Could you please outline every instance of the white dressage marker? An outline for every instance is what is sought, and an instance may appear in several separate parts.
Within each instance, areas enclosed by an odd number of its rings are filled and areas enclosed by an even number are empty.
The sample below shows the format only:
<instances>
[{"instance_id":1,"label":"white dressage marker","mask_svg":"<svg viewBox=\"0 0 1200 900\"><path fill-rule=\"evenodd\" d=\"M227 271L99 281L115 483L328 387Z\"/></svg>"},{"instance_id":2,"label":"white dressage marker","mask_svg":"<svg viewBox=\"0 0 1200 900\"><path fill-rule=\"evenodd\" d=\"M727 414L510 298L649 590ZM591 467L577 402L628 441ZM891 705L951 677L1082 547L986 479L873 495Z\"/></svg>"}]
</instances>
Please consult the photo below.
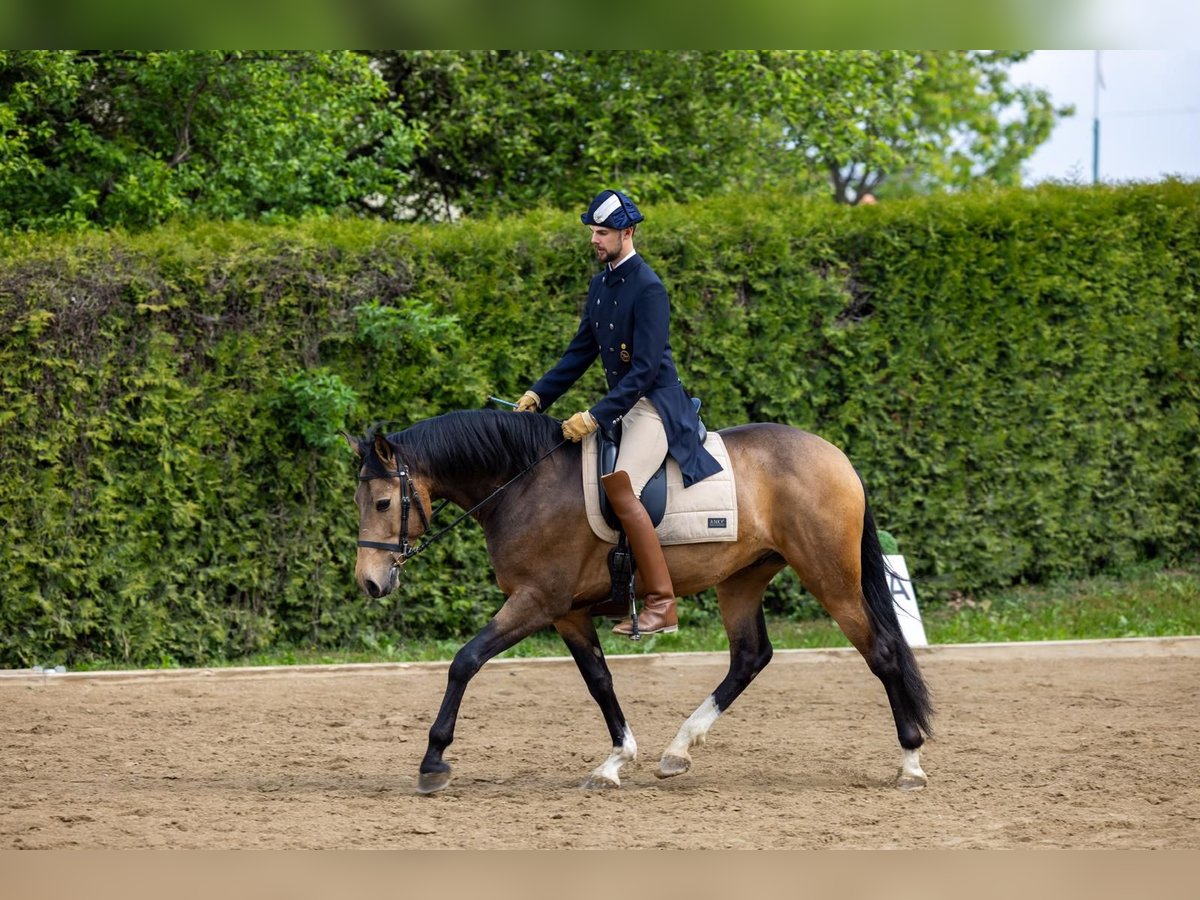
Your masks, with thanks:
<instances>
[{"instance_id":1,"label":"white dressage marker","mask_svg":"<svg viewBox=\"0 0 1200 900\"><path fill-rule=\"evenodd\" d=\"M904 555L886 555L885 559L889 572L887 576L888 585L892 595L902 633L909 645L913 647L928 645L913 585L910 579L905 560Z\"/></svg>"}]
</instances>

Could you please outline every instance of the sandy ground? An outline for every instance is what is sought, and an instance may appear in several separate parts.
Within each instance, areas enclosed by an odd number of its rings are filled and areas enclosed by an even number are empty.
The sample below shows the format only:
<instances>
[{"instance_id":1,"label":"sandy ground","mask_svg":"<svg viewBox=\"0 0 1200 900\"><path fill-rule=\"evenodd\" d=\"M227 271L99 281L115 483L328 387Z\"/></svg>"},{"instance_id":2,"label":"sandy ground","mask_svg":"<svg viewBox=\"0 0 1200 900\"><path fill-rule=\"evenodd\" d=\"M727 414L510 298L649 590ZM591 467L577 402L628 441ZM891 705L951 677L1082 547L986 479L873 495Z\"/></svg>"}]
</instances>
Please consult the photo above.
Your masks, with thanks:
<instances>
[{"instance_id":1,"label":"sandy ground","mask_svg":"<svg viewBox=\"0 0 1200 900\"><path fill-rule=\"evenodd\" d=\"M610 751L601 718L570 660L493 662L471 683L448 758L456 772L449 790L429 797L414 794L417 769L445 683L445 664L50 675L0 672L0 848L1026 848L1200 848L1200 638L928 648L917 654L938 705L937 734L923 754L930 787L907 794L890 787L900 756L882 688L853 652L783 651L694 751L692 772L665 782L653 777L657 759L684 719L724 676L725 658L715 654L612 658L616 687L640 747L640 764L626 769L621 789L591 793L578 787Z\"/></svg>"}]
</instances>

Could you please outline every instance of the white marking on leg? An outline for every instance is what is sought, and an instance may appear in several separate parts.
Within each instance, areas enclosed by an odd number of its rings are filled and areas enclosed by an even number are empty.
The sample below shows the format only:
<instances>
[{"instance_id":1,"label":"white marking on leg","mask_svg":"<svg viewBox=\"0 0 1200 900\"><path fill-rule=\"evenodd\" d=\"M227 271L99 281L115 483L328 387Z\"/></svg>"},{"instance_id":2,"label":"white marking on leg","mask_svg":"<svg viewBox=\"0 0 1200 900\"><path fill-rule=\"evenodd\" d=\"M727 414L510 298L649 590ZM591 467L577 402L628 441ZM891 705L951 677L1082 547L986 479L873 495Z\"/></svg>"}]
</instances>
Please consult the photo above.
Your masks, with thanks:
<instances>
[{"instance_id":1,"label":"white marking on leg","mask_svg":"<svg viewBox=\"0 0 1200 900\"><path fill-rule=\"evenodd\" d=\"M664 752L664 756L675 756L685 759L690 759L689 748L703 744L709 731L721 714L711 694L684 723L681 727L674 740Z\"/></svg>"},{"instance_id":2,"label":"white marking on leg","mask_svg":"<svg viewBox=\"0 0 1200 900\"><path fill-rule=\"evenodd\" d=\"M926 775L921 766L920 761L920 748L904 750L903 754L902 769L902 774L916 777L924 779Z\"/></svg>"},{"instance_id":3,"label":"white marking on leg","mask_svg":"<svg viewBox=\"0 0 1200 900\"><path fill-rule=\"evenodd\" d=\"M921 767L920 758L920 748L903 750L902 764L897 780L897 785L903 789L909 789L923 787L928 781L926 774Z\"/></svg>"},{"instance_id":4,"label":"white marking on leg","mask_svg":"<svg viewBox=\"0 0 1200 900\"><path fill-rule=\"evenodd\" d=\"M631 731L626 725L622 744L614 746L612 752L605 762L595 769L591 776L591 781L610 782L615 785L620 785L619 773L623 765L636 759L637 753L637 745Z\"/></svg>"}]
</instances>

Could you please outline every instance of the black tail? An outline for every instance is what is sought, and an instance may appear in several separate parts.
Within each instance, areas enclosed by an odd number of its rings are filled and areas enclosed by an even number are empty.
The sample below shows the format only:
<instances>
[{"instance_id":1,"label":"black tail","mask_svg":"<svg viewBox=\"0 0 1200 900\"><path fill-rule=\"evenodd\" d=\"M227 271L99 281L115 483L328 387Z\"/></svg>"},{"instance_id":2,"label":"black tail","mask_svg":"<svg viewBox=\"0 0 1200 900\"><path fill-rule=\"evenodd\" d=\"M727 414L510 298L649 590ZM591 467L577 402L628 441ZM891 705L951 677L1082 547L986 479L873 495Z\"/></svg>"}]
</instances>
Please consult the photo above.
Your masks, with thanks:
<instances>
[{"instance_id":1,"label":"black tail","mask_svg":"<svg viewBox=\"0 0 1200 900\"><path fill-rule=\"evenodd\" d=\"M932 735L931 721L933 708L928 689L912 652L900 628L888 579L888 573L871 508L866 504L861 550L862 588L874 638L872 658L867 660L871 669L883 682L891 704L901 745L911 750L922 743L921 731L928 736Z\"/></svg>"}]
</instances>

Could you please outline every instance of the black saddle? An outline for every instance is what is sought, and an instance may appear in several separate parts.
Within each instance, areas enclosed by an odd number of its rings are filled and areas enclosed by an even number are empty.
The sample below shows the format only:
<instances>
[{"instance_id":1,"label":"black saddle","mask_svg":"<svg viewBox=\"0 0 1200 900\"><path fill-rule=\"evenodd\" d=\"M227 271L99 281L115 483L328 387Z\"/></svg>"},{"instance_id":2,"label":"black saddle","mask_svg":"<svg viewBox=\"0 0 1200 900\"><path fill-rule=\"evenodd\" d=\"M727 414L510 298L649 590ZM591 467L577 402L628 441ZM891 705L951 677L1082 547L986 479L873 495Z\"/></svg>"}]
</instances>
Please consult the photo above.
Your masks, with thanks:
<instances>
[{"instance_id":1,"label":"black saddle","mask_svg":"<svg viewBox=\"0 0 1200 900\"><path fill-rule=\"evenodd\" d=\"M665 513L667 494L665 459L643 489L641 501L655 527L660 524ZM618 430L615 440L610 440L602 431L598 433L598 480L614 471L618 452L620 435ZM598 483L600 510L607 524L618 532L622 531L622 527L605 494L602 483ZM706 440L706 429L700 421L699 433L701 444ZM699 398L691 398L698 414L701 404Z\"/></svg>"}]
</instances>

